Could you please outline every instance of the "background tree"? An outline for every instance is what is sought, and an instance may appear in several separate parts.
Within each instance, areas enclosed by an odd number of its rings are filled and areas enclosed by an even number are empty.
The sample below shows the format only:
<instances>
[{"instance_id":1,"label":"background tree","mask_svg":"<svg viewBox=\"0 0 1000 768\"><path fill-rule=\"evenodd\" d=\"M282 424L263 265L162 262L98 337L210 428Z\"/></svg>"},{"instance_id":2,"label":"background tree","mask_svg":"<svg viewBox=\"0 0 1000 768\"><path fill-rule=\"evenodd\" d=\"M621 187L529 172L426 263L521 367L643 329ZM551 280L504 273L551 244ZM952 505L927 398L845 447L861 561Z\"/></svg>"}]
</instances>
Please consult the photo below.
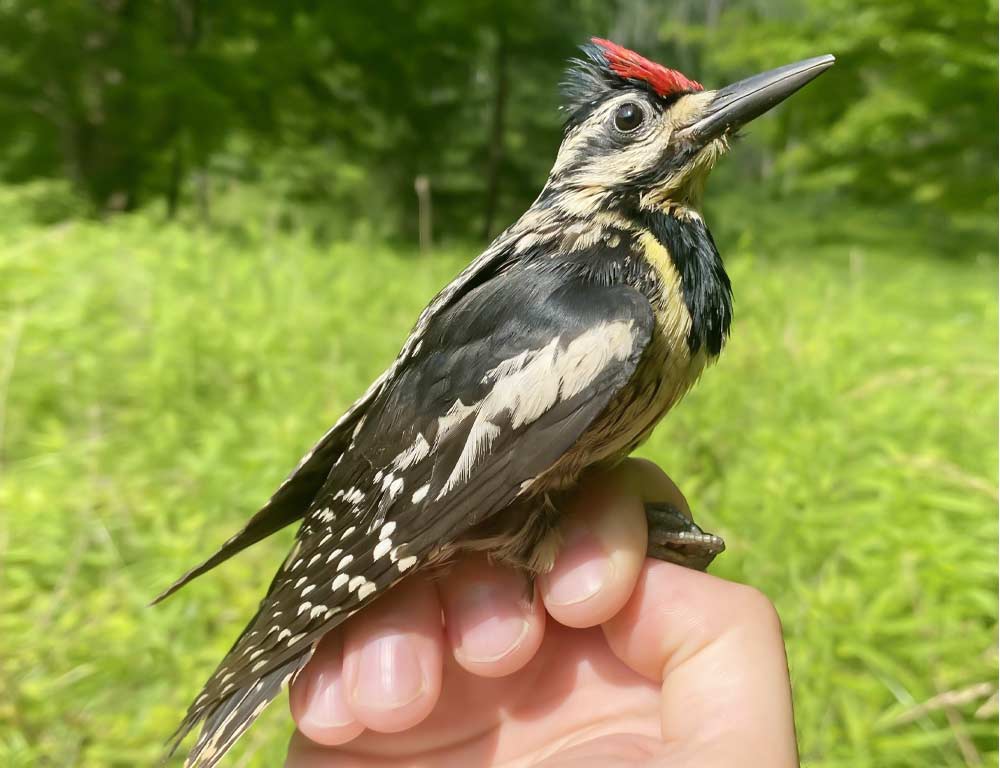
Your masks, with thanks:
<instances>
[{"instance_id":1,"label":"background tree","mask_svg":"<svg viewBox=\"0 0 1000 768\"><path fill-rule=\"evenodd\" d=\"M96 214L125 211L160 200L171 217L186 204L208 215L212 186L255 179L286 204L292 217L311 210L327 222L367 220L378 232L416 237L415 177L429 178L439 233L488 236L528 204L542 181L559 136L557 84L566 60L590 34L609 34L712 85L818 52L834 51L841 63L825 78L824 87L803 93L795 110L784 110L753 130L752 150L739 153L724 173L753 176L771 195L790 199L804 191L823 197L910 208L930 229L960 228L997 204L997 143L996 5L980 0L891 3L867 0L685 0L665 6L645 0L620 0L616 3L486 0L346 5L297 0L282 3L187 0L56 0L43 4L9 0L0 11L0 178L13 183L42 178L67 178Z\"/></svg>"}]
</instances>

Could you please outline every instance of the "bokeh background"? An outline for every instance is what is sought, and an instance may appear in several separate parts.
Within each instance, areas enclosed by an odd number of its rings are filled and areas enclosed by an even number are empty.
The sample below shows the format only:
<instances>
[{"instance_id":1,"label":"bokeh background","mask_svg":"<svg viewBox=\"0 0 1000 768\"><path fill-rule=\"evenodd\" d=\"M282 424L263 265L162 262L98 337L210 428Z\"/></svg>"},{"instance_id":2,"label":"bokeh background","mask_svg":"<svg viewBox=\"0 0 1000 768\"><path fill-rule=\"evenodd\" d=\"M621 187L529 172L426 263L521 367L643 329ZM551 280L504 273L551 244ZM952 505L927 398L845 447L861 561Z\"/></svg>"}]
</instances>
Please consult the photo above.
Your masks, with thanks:
<instances>
[{"instance_id":1,"label":"bokeh background","mask_svg":"<svg viewBox=\"0 0 1000 768\"><path fill-rule=\"evenodd\" d=\"M293 532L261 544L154 610L146 601L230 534L262 502L304 451L390 361L423 304L532 201L554 156L561 131L557 88L565 61L590 34L612 37L713 86L797 59L832 51L838 66L750 130L710 183L706 213L735 284L737 316L728 353L642 449L677 479L704 524L730 543L714 572L758 586L775 600L786 629L803 763L815 767L997 766L997 7L981 0L628 0L327 3L304 0L2 0L0 17L0 764L6 766L129 766L152 763L191 697L252 612ZM235 749L232 766L280 765L291 722L278 703Z\"/></svg>"}]
</instances>

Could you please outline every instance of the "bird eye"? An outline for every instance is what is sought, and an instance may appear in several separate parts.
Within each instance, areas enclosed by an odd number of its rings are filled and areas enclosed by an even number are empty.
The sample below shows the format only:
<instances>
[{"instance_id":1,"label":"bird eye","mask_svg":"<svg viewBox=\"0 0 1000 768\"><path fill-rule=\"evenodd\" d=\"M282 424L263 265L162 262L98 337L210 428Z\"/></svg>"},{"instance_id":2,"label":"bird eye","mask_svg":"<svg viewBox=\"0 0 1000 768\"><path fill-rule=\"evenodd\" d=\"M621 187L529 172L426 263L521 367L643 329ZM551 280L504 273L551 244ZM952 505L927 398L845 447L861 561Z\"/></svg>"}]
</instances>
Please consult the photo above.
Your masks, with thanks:
<instances>
[{"instance_id":1,"label":"bird eye","mask_svg":"<svg viewBox=\"0 0 1000 768\"><path fill-rule=\"evenodd\" d=\"M642 123L644 116L642 109L636 103L628 102L619 106L616 111L614 117L614 124L616 129L625 133L633 131Z\"/></svg>"}]
</instances>

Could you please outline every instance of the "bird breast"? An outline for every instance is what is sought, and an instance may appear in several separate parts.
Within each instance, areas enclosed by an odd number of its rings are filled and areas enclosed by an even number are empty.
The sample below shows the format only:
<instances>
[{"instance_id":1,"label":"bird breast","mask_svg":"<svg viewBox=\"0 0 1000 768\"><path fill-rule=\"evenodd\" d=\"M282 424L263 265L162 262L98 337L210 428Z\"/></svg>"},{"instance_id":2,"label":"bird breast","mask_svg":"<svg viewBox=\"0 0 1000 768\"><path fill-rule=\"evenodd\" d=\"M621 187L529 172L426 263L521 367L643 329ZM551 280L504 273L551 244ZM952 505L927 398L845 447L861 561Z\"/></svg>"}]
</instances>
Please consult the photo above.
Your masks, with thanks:
<instances>
[{"instance_id":1,"label":"bird breast","mask_svg":"<svg viewBox=\"0 0 1000 768\"><path fill-rule=\"evenodd\" d=\"M704 345L693 355L687 341L691 326L691 317L680 293L680 278L670 262L661 267L662 289L651 302L655 320L653 335L641 360L629 383L610 403L569 452L565 455L532 486L535 491L562 490L575 484L583 470L592 465L617 463L646 440L660 419L675 405L700 377L709 360Z\"/></svg>"}]
</instances>

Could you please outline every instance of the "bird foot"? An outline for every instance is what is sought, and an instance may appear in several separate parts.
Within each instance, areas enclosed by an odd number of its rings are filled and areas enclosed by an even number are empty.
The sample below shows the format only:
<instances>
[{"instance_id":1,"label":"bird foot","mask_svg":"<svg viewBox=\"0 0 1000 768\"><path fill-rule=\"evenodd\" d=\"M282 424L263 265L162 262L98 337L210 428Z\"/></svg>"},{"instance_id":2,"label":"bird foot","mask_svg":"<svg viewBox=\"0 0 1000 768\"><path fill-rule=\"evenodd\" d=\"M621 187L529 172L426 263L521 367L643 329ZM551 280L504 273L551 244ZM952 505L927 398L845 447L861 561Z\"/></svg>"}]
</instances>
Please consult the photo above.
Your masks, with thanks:
<instances>
[{"instance_id":1,"label":"bird foot","mask_svg":"<svg viewBox=\"0 0 1000 768\"><path fill-rule=\"evenodd\" d=\"M706 532L672 505L664 502L650 502L645 505L648 528L648 542L647 555L652 558L673 563L704 572L717 555L725 550L725 542L721 537Z\"/></svg>"}]
</instances>

